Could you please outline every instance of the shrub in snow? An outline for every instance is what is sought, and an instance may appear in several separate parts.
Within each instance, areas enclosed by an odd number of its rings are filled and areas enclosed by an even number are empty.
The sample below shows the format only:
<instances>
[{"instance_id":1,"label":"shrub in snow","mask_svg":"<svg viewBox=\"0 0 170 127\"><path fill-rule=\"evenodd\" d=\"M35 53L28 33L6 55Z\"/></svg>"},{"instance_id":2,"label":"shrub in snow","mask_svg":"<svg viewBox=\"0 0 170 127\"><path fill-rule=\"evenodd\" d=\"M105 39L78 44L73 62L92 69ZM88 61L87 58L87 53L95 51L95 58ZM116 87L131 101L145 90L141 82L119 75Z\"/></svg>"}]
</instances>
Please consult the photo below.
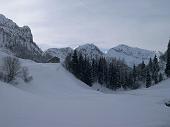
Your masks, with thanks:
<instances>
[{"instance_id":1,"label":"shrub in snow","mask_svg":"<svg viewBox=\"0 0 170 127\"><path fill-rule=\"evenodd\" d=\"M17 82L19 78L23 80L25 80L23 81L27 83L29 82L33 79L31 75L30 75L27 67L22 67L19 61L19 59L14 57L8 57L10 56L6 57L3 59L3 63L2 68L3 68L0 72L0 80L8 83L14 84L18 84Z\"/></svg>"},{"instance_id":2,"label":"shrub in snow","mask_svg":"<svg viewBox=\"0 0 170 127\"><path fill-rule=\"evenodd\" d=\"M6 79L5 77L5 81L9 83L9 82L13 81L20 72L21 68L20 62L19 62L18 58L12 57L8 57L10 56L6 57L3 59L3 66L4 72Z\"/></svg>"},{"instance_id":3,"label":"shrub in snow","mask_svg":"<svg viewBox=\"0 0 170 127\"><path fill-rule=\"evenodd\" d=\"M23 67L21 71L21 77L24 81L24 82L28 83L29 82L33 79L31 75L30 75L27 67Z\"/></svg>"}]
</instances>

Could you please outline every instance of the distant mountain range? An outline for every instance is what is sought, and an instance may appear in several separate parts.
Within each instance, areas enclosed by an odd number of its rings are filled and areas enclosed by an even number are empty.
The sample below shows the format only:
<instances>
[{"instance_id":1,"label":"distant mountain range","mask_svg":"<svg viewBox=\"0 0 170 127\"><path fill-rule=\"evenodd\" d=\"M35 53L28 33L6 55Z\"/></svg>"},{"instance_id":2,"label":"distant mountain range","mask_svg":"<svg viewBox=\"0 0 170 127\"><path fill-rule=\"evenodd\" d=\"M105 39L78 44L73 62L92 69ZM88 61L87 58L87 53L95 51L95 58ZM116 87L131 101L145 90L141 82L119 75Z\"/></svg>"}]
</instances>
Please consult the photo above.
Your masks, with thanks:
<instances>
[{"instance_id":1,"label":"distant mountain range","mask_svg":"<svg viewBox=\"0 0 170 127\"><path fill-rule=\"evenodd\" d=\"M37 61L41 61L41 59L46 58L48 58L46 56L56 57L60 58L61 62L63 62L65 58L68 54L73 53L74 50L69 47L63 48L51 48L43 52L37 45L33 40L33 37L30 28L27 26L20 27L15 23L11 20L5 17L4 15L0 14L0 47L3 48L7 49L14 53L16 56L27 59L31 59ZM161 53L159 52L152 51L129 46L121 44L108 50L108 52L107 53L103 53L98 47L93 44L87 44L79 46L75 50L79 53L80 53L84 56L88 57L90 59L95 59L100 57L115 58L119 59L124 60L126 64L132 67L134 64L138 64L143 61L148 62L151 57L152 59L155 55L160 56Z\"/></svg>"},{"instance_id":2,"label":"distant mountain range","mask_svg":"<svg viewBox=\"0 0 170 127\"><path fill-rule=\"evenodd\" d=\"M110 49L109 49L107 53L103 53L98 47L93 44L84 44L86 45L82 45L76 48L77 52L82 54L82 55L87 57L91 59L95 59L101 57L112 58L121 59L119 60L124 60L127 65L131 67L135 64L137 65L141 63L143 60L146 63L148 63L150 58L153 58L156 54L158 57L162 54L159 52L157 52L143 49L132 47L125 45L122 44L117 46ZM52 49L48 49L45 53L48 53L53 55L54 56L58 57L63 60L67 55L65 54L70 53L74 52L72 51L74 50L70 48L68 49L70 50L66 50L67 49L66 47L64 51L62 47L62 50L57 48L58 49L52 48Z\"/></svg>"}]
</instances>

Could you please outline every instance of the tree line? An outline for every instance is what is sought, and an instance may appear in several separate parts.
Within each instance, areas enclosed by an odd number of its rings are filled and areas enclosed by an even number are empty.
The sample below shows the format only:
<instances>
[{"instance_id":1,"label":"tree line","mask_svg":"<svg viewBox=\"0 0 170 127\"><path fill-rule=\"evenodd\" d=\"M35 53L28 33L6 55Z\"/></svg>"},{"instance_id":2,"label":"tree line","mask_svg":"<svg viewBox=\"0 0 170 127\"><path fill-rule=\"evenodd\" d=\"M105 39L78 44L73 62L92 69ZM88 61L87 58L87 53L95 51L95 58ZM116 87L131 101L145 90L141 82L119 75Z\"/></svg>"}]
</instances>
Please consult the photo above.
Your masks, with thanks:
<instances>
[{"instance_id":1,"label":"tree line","mask_svg":"<svg viewBox=\"0 0 170 127\"><path fill-rule=\"evenodd\" d=\"M135 64L132 68L128 67L123 61L115 59L116 58L107 60L107 58L103 57L92 59L83 55L75 50L73 54L69 54L66 58L64 63L64 67L69 71L72 73L79 79L91 87L94 83L98 83L102 86L100 87L105 87L114 90L116 90L120 88L127 89L136 89L142 86L144 83L147 88L163 80L163 75L164 74L160 73L160 69L158 59L156 55L153 60L151 57L149 63L145 65L144 61L140 64L136 66Z\"/></svg>"}]
</instances>

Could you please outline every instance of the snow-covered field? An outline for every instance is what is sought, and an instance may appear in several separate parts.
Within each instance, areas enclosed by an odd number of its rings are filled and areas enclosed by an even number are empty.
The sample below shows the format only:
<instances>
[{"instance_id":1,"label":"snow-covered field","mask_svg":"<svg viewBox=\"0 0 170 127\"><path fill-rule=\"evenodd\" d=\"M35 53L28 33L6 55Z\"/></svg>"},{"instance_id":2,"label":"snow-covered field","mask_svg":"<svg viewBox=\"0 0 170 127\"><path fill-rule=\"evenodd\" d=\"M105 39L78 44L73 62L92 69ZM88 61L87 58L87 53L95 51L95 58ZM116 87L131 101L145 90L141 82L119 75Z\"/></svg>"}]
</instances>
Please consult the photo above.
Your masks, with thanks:
<instances>
[{"instance_id":1,"label":"snow-covered field","mask_svg":"<svg viewBox=\"0 0 170 127\"><path fill-rule=\"evenodd\" d=\"M31 61L27 61L23 60L23 65L29 67L30 72L34 78L32 82L28 84L21 83L15 87L4 83L0 81L0 127L170 127L170 107L166 107L164 103L165 101L170 100L170 80L163 81L161 84L152 87L148 89L145 88L137 90L121 92L117 92L110 94L106 94L99 92L93 90L80 81L76 79L70 74L59 64L41 64L35 63Z\"/></svg>"}]
</instances>

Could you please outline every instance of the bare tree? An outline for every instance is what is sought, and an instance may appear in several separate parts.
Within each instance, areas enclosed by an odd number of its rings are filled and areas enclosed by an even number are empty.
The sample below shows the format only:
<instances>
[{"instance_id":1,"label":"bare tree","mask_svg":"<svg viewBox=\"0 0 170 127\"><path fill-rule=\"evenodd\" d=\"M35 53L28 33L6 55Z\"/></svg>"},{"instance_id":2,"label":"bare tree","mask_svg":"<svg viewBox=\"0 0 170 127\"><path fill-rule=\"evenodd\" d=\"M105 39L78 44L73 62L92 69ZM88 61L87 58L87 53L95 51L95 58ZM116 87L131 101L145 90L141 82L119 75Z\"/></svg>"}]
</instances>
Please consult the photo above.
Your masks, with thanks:
<instances>
[{"instance_id":1,"label":"bare tree","mask_svg":"<svg viewBox=\"0 0 170 127\"><path fill-rule=\"evenodd\" d=\"M32 76L30 76L29 72L27 67L23 67L21 71L21 75L23 80L24 80L24 82L28 83L29 82L33 79Z\"/></svg>"},{"instance_id":2,"label":"bare tree","mask_svg":"<svg viewBox=\"0 0 170 127\"><path fill-rule=\"evenodd\" d=\"M18 58L12 57L8 57L10 56L4 58L4 64L3 62L4 65L3 66L6 77L6 82L10 82L13 81L20 72L21 68L20 62L19 62Z\"/></svg>"}]
</instances>

